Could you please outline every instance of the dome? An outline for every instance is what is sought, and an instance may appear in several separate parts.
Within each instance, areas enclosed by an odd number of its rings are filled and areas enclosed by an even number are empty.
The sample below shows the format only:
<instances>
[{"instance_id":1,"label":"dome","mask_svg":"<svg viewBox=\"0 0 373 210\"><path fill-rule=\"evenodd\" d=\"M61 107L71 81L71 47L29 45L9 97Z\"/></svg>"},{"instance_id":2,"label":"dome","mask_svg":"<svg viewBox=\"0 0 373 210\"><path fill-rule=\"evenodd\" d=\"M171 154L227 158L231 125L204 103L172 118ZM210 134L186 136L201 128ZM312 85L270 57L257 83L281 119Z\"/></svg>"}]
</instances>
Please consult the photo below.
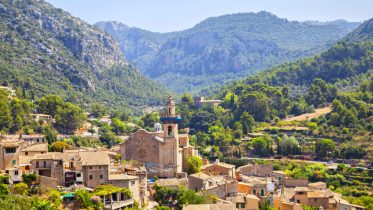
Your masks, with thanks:
<instances>
[{"instance_id":1,"label":"dome","mask_svg":"<svg viewBox=\"0 0 373 210\"><path fill-rule=\"evenodd\" d=\"M154 124L154 130L155 132L163 130L162 129L162 125L158 122Z\"/></svg>"}]
</instances>

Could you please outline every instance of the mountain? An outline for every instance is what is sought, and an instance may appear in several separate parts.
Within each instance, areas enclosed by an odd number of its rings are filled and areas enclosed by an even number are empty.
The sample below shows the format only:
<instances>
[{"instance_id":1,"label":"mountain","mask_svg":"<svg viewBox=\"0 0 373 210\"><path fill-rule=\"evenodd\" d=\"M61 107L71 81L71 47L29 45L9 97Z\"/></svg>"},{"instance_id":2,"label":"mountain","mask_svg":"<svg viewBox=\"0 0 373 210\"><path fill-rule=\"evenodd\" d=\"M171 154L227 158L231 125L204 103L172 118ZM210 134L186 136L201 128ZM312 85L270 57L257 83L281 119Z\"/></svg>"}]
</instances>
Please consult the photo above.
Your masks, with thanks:
<instances>
[{"instance_id":1,"label":"mountain","mask_svg":"<svg viewBox=\"0 0 373 210\"><path fill-rule=\"evenodd\" d=\"M344 41L350 42L365 41L373 41L373 18L371 19L370 19L361 24L358 28L349 34L344 38Z\"/></svg>"},{"instance_id":2,"label":"mountain","mask_svg":"<svg viewBox=\"0 0 373 210\"><path fill-rule=\"evenodd\" d=\"M150 80L125 60L118 43L108 34L60 9L55 8L50 4L43 1L33 0L24 1L0 0L0 82L11 85L32 98L42 96L46 94L57 94L75 103L88 106L92 102L102 103L109 107L135 110L145 106L159 104L164 97L165 89L159 84Z\"/></svg>"},{"instance_id":3,"label":"mountain","mask_svg":"<svg viewBox=\"0 0 373 210\"><path fill-rule=\"evenodd\" d=\"M351 23L342 20L327 22L308 21L304 22L290 21L280 18L268 12L260 12L258 13L241 13L209 18L189 29L170 33L156 33L136 28L129 27L119 22L100 22L95 25L109 33L120 42L121 49L128 61L134 64L147 75L168 87L178 92L190 91L197 92L202 88L218 85L246 76L275 65L294 60L307 56L317 54L331 45L357 27L359 23Z\"/></svg>"}]
</instances>

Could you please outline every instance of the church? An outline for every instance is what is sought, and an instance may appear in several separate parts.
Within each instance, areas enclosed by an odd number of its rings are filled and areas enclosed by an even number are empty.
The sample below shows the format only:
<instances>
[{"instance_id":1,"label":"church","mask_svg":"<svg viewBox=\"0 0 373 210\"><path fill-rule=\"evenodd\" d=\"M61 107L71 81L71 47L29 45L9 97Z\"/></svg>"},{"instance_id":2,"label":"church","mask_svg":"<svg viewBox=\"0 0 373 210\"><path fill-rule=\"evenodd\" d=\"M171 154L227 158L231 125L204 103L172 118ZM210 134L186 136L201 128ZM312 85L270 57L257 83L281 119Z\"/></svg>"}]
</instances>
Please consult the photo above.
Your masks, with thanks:
<instances>
[{"instance_id":1,"label":"church","mask_svg":"<svg viewBox=\"0 0 373 210\"><path fill-rule=\"evenodd\" d=\"M194 147L189 145L189 140L188 133L179 133L178 124L181 120L181 116L176 113L176 105L173 97L169 95L164 113L162 113L160 119L163 125L157 122L154 126L154 132L150 132L144 129L141 129L130 135L128 139L120 145L120 152L123 160L133 160L144 163L150 177L155 176L162 178L167 178L176 177L180 173L186 169L185 160L187 156L197 155L197 152Z\"/></svg>"}]
</instances>

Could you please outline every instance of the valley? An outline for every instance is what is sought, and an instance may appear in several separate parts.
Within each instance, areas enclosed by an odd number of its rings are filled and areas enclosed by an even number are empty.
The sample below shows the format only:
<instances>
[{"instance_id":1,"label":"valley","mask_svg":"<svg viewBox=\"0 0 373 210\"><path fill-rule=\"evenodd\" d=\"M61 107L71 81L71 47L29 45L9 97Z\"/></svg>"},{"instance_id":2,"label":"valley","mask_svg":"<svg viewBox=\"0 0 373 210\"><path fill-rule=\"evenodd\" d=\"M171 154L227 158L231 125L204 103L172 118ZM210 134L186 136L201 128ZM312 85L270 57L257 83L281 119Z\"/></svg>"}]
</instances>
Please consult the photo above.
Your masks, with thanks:
<instances>
[{"instance_id":1,"label":"valley","mask_svg":"<svg viewBox=\"0 0 373 210\"><path fill-rule=\"evenodd\" d=\"M144 209L161 210L184 210L207 209L246 210L373 210L373 18L360 22L340 20L330 21L298 21L281 18L269 12L246 12L222 15L208 18L188 29L166 33L153 32L126 25L118 21L101 21L91 24L43 0L0 0L0 131L0 210L15 209L55 210L59 209L136 210ZM84 10L90 13L90 6L98 4L93 0ZM81 3L74 2L74 9ZM134 5L127 1L124 6Z\"/></svg>"}]
</instances>

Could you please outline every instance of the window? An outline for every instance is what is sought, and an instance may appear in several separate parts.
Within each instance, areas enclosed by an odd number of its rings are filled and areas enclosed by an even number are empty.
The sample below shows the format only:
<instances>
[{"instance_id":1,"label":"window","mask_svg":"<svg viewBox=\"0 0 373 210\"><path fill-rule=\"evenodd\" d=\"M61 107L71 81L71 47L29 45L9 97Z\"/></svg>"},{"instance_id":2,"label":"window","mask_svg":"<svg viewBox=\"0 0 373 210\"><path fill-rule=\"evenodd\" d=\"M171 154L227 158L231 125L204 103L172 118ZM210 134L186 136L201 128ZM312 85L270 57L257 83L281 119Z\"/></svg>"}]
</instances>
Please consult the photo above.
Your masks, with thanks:
<instances>
[{"instance_id":1,"label":"window","mask_svg":"<svg viewBox=\"0 0 373 210\"><path fill-rule=\"evenodd\" d=\"M281 181L282 177L278 177L278 180Z\"/></svg>"},{"instance_id":2,"label":"window","mask_svg":"<svg viewBox=\"0 0 373 210\"><path fill-rule=\"evenodd\" d=\"M44 162L43 160L43 167L46 168L46 164L47 165L45 160Z\"/></svg>"},{"instance_id":3,"label":"window","mask_svg":"<svg viewBox=\"0 0 373 210\"><path fill-rule=\"evenodd\" d=\"M25 152L26 157L28 154L28 152Z\"/></svg>"},{"instance_id":4,"label":"window","mask_svg":"<svg viewBox=\"0 0 373 210\"><path fill-rule=\"evenodd\" d=\"M15 165L16 164L16 160L12 160L12 165Z\"/></svg>"},{"instance_id":5,"label":"window","mask_svg":"<svg viewBox=\"0 0 373 210\"><path fill-rule=\"evenodd\" d=\"M14 175L17 176L18 176L18 172L19 173L17 169L15 172L14 170Z\"/></svg>"},{"instance_id":6,"label":"window","mask_svg":"<svg viewBox=\"0 0 373 210\"><path fill-rule=\"evenodd\" d=\"M77 173L77 177L81 177L81 174L79 173Z\"/></svg>"},{"instance_id":7,"label":"window","mask_svg":"<svg viewBox=\"0 0 373 210\"><path fill-rule=\"evenodd\" d=\"M36 161L36 168L39 168L39 163L40 162Z\"/></svg>"},{"instance_id":8,"label":"window","mask_svg":"<svg viewBox=\"0 0 373 210\"><path fill-rule=\"evenodd\" d=\"M103 179L103 175L100 175L100 179Z\"/></svg>"},{"instance_id":9,"label":"window","mask_svg":"<svg viewBox=\"0 0 373 210\"><path fill-rule=\"evenodd\" d=\"M172 126L168 126L168 135L170 136L172 133Z\"/></svg>"},{"instance_id":10,"label":"window","mask_svg":"<svg viewBox=\"0 0 373 210\"><path fill-rule=\"evenodd\" d=\"M132 186L135 185L135 181L131 181L131 184Z\"/></svg>"},{"instance_id":11,"label":"window","mask_svg":"<svg viewBox=\"0 0 373 210\"><path fill-rule=\"evenodd\" d=\"M253 192L254 196L256 194L256 190L254 188Z\"/></svg>"},{"instance_id":12,"label":"window","mask_svg":"<svg viewBox=\"0 0 373 210\"><path fill-rule=\"evenodd\" d=\"M261 189L261 196L264 196L264 189Z\"/></svg>"},{"instance_id":13,"label":"window","mask_svg":"<svg viewBox=\"0 0 373 210\"><path fill-rule=\"evenodd\" d=\"M314 201L317 201L317 198L315 198Z\"/></svg>"},{"instance_id":14,"label":"window","mask_svg":"<svg viewBox=\"0 0 373 210\"><path fill-rule=\"evenodd\" d=\"M89 168L90 169L92 169L91 165Z\"/></svg>"},{"instance_id":15,"label":"window","mask_svg":"<svg viewBox=\"0 0 373 210\"><path fill-rule=\"evenodd\" d=\"M297 200L297 203L300 203L300 200Z\"/></svg>"},{"instance_id":16,"label":"window","mask_svg":"<svg viewBox=\"0 0 373 210\"><path fill-rule=\"evenodd\" d=\"M169 114L171 114L171 108L169 108Z\"/></svg>"},{"instance_id":17,"label":"window","mask_svg":"<svg viewBox=\"0 0 373 210\"><path fill-rule=\"evenodd\" d=\"M241 203L241 208L244 208L245 210L246 207L245 203Z\"/></svg>"},{"instance_id":18,"label":"window","mask_svg":"<svg viewBox=\"0 0 373 210\"><path fill-rule=\"evenodd\" d=\"M16 153L16 147L11 147L13 148L5 148L5 152L8 153Z\"/></svg>"},{"instance_id":19,"label":"window","mask_svg":"<svg viewBox=\"0 0 373 210\"><path fill-rule=\"evenodd\" d=\"M99 166L99 169L101 169L101 166Z\"/></svg>"},{"instance_id":20,"label":"window","mask_svg":"<svg viewBox=\"0 0 373 210\"><path fill-rule=\"evenodd\" d=\"M93 179L93 175L89 175L89 179L92 180Z\"/></svg>"}]
</instances>

